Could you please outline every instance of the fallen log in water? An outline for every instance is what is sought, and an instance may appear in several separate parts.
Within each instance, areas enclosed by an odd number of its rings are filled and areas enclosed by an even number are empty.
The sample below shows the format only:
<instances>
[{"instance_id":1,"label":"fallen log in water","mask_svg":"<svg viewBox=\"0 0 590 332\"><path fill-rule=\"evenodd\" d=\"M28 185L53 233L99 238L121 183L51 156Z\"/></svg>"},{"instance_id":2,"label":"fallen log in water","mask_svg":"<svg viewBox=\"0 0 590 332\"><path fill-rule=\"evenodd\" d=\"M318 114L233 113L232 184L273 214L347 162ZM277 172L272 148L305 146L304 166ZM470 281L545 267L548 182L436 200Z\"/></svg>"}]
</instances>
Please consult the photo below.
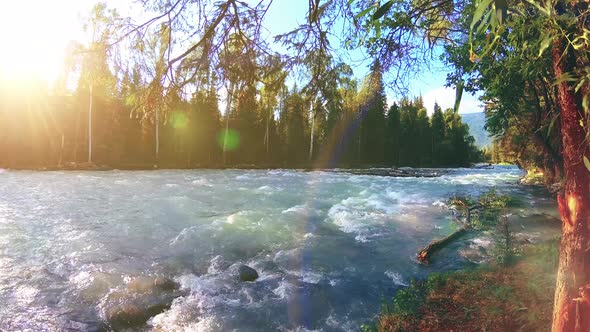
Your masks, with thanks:
<instances>
[{"instance_id":1,"label":"fallen log in water","mask_svg":"<svg viewBox=\"0 0 590 332\"><path fill-rule=\"evenodd\" d=\"M454 232L448 236L442 239L433 241L428 245L419 251L417 257L418 261L427 265L429 264L429 259L432 254L438 250L446 246L450 242L458 238L467 232L468 227L463 227Z\"/></svg>"},{"instance_id":2,"label":"fallen log in water","mask_svg":"<svg viewBox=\"0 0 590 332\"><path fill-rule=\"evenodd\" d=\"M458 201L454 204L461 203L457 204L465 208L467 214L465 222L462 222L459 218L455 218L456 222L462 227L457 230L446 237L442 239L432 241L430 244L423 248L418 252L417 257L418 261L424 264L428 265L430 256L435 252L443 248L451 242L459 238L467 232L471 227L471 211L481 208L481 205L476 205L468 207L462 202Z\"/></svg>"}]
</instances>

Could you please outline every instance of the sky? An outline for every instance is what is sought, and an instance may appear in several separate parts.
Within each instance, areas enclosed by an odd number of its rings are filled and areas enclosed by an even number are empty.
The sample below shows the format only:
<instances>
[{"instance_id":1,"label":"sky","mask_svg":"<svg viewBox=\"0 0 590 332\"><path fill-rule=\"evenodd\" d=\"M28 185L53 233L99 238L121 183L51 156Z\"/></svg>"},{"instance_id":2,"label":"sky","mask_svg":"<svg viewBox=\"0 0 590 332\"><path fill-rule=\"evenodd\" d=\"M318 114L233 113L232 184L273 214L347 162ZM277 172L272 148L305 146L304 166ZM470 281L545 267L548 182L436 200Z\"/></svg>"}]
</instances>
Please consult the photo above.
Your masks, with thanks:
<instances>
[{"instance_id":1,"label":"sky","mask_svg":"<svg viewBox=\"0 0 590 332\"><path fill-rule=\"evenodd\" d=\"M83 17L87 16L96 0L30 0L28 1L1 1L0 10L0 75L11 78L34 77L50 81L54 80L62 69L64 50L71 40L84 41L87 37L81 28ZM434 61L429 69L421 72L410 83L410 92L413 96L422 95L427 109L431 114L435 101L444 109L454 107L455 89L444 87L447 69L438 61ZM268 38L289 31L305 20L307 1L274 0L267 14L265 24ZM360 62L364 55L359 51L352 51L343 59L351 64L357 77L362 78L368 71L368 63ZM477 97L464 93L459 113L477 112L483 110ZM123 15L129 5L129 0L107 0L108 6L116 6ZM393 91L387 91L389 104L395 99Z\"/></svg>"},{"instance_id":2,"label":"sky","mask_svg":"<svg viewBox=\"0 0 590 332\"><path fill-rule=\"evenodd\" d=\"M416 78L411 80L409 89L412 96L417 96L422 95L424 102L429 114L432 114L435 102L439 104L443 110L454 107L455 101L455 89L451 88L445 87L447 73L451 70L445 67L440 61L436 60L431 64L430 68L424 70L418 74ZM305 17L307 10L307 2L303 1L285 0L274 0L273 5L268 11L265 22L270 35L275 35L284 33L292 30L300 24L305 22ZM356 77L361 78L368 74L368 68L371 62L358 62L365 57L360 51L356 52L353 51L348 53L348 58L343 59L352 65ZM481 112L483 109L477 95L476 97L464 91L459 111L461 113ZM396 94L392 91L386 91L389 104L393 103Z\"/></svg>"},{"instance_id":3,"label":"sky","mask_svg":"<svg viewBox=\"0 0 590 332\"><path fill-rule=\"evenodd\" d=\"M0 74L14 79L25 76L32 76L43 79L54 79L60 71L62 66L64 50L69 41L84 38L80 26L79 13L88 12L92 5L93 1L87 0L56 0L52 1L38 0L28 1L0 1L0 46Z\"/></svg>"}]
</instances>

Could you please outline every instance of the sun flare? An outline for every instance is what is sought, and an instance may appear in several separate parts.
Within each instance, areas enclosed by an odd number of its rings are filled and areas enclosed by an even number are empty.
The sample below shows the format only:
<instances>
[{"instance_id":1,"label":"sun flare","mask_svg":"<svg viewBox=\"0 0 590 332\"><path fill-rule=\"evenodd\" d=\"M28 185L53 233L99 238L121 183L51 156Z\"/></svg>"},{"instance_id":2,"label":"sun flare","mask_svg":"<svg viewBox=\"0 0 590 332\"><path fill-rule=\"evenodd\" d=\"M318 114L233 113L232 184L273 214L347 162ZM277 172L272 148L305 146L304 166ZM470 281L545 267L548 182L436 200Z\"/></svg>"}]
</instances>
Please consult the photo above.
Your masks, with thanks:
<instances>
[{"instance_id":1,"label":"sun flare","mask_svg":"<svg viewBox=\"0 0 590 332\"><path fill-rule=\"evenodd\" d=\"M8 1L0 3L0 42L2 46L0 53L0 77L4 80L13 81L34 80L42 80L50 83L55 80L63 68L64 50L69 41L80 38L82 34L79 16L80 3L72 0L62 0L60 1L34 1L26 2Z\"/></svg>"}]
</instances>

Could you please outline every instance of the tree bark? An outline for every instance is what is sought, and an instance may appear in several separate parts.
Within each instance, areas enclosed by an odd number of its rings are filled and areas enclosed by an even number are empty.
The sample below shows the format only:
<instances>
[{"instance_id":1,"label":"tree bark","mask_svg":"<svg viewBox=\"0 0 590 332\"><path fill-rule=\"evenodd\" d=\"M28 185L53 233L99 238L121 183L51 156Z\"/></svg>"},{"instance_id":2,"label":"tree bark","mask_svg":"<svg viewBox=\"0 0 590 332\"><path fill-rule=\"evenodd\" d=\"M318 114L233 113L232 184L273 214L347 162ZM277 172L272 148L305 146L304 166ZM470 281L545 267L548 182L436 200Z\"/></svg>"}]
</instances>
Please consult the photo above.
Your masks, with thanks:
<instances>
[{"instance_id":1,"label":"tree bark","mask_svg":"<svg viewBox=\"0 0 590 332\"><path fill-rule=\"evenodd\" d=\"M92 84L90 84L89 91L89 101L88 122L88 163L92 163L92 118L93 96L93 88Z\"/></svg>"},{"instance_id":2,"label":"tree bark","mask_svg":"<svg viewBox=\"0 0 590 332\"><path fill-rule=\"evenodd\" d=\"M581 124L584 119L584 111L581 106L580 96L576 95L570 83L564 81L558 84L558 103L561 113L561 127L563 151L564 173L564 188L557 198L558 206L562 221L562 235L560 251L560 257L555 294L552 331L590 331L590 302L588 297L590 288L590 171L586 169L582 160L583 156L589 157L588 144L585 140L585 132ZM565 44L564 40L556 40L553 46L553 68L556 78L573 69L575 65L575 59L572 54L571 50L564 54Z\"/></svg>"},{"instance_id":3,"label":"tree bark","mask_svg":"<svg viewBox=\"0 0 590 332\"><path fill-rule=\"evenodd\" d=\"M159 111L156 107L155 114L155 165L153 165L157 167L159 162L159 150L160 146L159 135Z\"/></svg>"},{"instance_id":4,"label":"tree bark","mask_svg":"<svg viewBox=\"0 0 590 332\"><path fill-rule=\"evenodd\" d=\"M234 90L235 88L234 83L230 82L227 91L228 97L227 95L226 108L226 114L225 112L226 122L223 143L222 154L223 152L222 159L223 165L225 168L226 164L227 142L228 137L229 125L229 118L231 110L231 105L233 97Z\"/></svg>"},{"instance_id":5,"label":"tree bark","mask_svg":"<svg viewBox=\"0 0 590 332\"><path fill-rule=\"evenodd\" d=\"M311 103L310 112L312 118L311 127L310 145L309 150L309 161L311 162L313 158L314 143L314 139L315 119L315 113L313 107L313 102Z\"/></svg>"}]
</instances>

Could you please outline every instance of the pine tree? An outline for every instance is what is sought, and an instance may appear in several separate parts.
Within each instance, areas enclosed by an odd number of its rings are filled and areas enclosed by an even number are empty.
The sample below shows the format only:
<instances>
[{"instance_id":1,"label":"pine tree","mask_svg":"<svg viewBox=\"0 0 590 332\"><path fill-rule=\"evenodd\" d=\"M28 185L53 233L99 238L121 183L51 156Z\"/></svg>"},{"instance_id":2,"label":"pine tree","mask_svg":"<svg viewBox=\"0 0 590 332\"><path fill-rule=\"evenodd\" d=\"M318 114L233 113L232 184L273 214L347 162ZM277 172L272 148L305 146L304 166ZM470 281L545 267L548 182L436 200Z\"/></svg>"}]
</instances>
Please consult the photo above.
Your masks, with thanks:
<instances>
[{"instance_id":1,"label":"pine tree","mask_svg":"<svg viewBox=\"0 0 590 332\"><path fill-rule=\"evenodd\" d=\"M416 138L418 137L417 114L418 109L415 105L415 103L406 98L401 100L400 115L400 165L409 166L418 166L420 158L418 142Z\"/></svg>"},{"instance_id":2,"label":"pine tree","mask_svg":"<svg viewBox=\"0 0 590 332\"><path fill-rule=\"evenodd\" d=\"M281 126L283 131L284 143L284 160L291 165L297 165L306 160L309 145L307 136L308 130L307 126L308 122L307 113L308 107L303 97L295 85L286 98L283 112L281 112Z\"/></svg>"},{"instance_id":3,"label":"pine tree","mask_svg":"<svg viewBox=\"0 0 590 332\"><path fill-rule=\"evenodd\" d=\"M418 134L417 138L418 152L420 157L417 165L422 166L428 165L432 163L432 147L431 149L432 136L429 119L425 108L419 108L417 115L416 123Z\"/></svg>"},{"instance_id":4,"label":"pine tree","mask_svg":"<svg viewBox=\"0 0 590 332\"><path fill-rule=\"evenodd\" d=\"M371 72L364 82L361 92L360 112L361 124L360 132L361 136L360 157L361 162L371 164L384 162L385 119L386 99L382 75L382 69L380 63L376 60L371 67Z\"/></svg>"},{"instance_id":5,"label":"pine tree","mask_svg":"<svg viewBox=\"0 0 590 332\"><path fill-rule=\"evenodd\" d=\"M385 155L386 161L390 164L395 165L399 165L400 151L400 115L399 106L395 102L390 108L387 115L387 122L385 138L386 139L385 146Z\"/></svg>"},{"instance_id":6,"label":"pine tree","mask_svg":"<svg viewBox=\"0 0 590 332\"><path fill-rule=\"evenodd\" d=\"M257 95L256 88L249 83L245 88L238 92L235 111L233 115L235 129L239 134L240 144L235 153L237 163L253 164L261 157L263 148L260 142L263 142L263 132L261 129L261 122L259 118Z\"/></svg>"},{"instance_id":7,"label":"pine tree","mask_svg":"<svg viewBox=\"0 0 590 332\"><path fill-rule=\"evenodd\" d=\"M433 165L439 165L443 163L444 157L442 146L445 139L445 125L443 113L441 107L435 102L433 114L431 118L432 140L432 155Z\"/></svg>"}]
</instances>

